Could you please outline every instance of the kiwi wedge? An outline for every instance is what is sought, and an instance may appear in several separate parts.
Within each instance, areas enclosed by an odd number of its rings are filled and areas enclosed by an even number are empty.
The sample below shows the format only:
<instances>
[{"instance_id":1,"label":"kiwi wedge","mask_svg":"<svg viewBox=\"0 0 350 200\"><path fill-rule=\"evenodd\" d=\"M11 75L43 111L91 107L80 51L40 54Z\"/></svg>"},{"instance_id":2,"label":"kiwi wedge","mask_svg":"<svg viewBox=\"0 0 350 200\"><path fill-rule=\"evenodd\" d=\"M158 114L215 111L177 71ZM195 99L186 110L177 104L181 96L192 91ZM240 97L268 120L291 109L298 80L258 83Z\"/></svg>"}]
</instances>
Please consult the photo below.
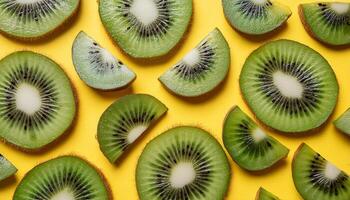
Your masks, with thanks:
<instances>
[{"instance_id":1,"label":"kiwi wedge","mask_svg":"<svg viewBox=\"0 0 350 200\"><path fill-rule=\"evenodd\" d=\"M279 198L268 191L261 187L258 191L256 197L256 199L254 200L279 200Z\"/></svg>"},{"instance_id":2,"label":"kiwi wedge","mask_svg":"<svg viewBox=\"0 0 350 200\"><path fill-rule=\"evenodd\" d=\"M292 133L305 132L316 128L322 125L329 117L333 111L337 101L338 93L338 85L335 74L326 59L309 47L297 42L289 40L276 40L268 43L262 46L249 55L244 65L240 75L240 87L244 98L259 120L271 127L280 131Z\"/></svg>"},{"instance_id":3,"label":"kiwi wedge","mask_svg":"<svg viewBox=\"0 0 350 200\"><path fill-rule=\"evenodd\" d=\"M38 165L32 169L26 174L17 187L13 197L14 200L82 200L110 200L112 199L108 185L104 177L99 171L86 161L76 156L61 156L54 159L50 160Z\"/></svg>"},{"instance_id":4,"label":"kiwi wedge","mask_svg":"<svg viewBox=\"0 0 350 200\"><path fill-rule=\"evenodd\" d=\"M285 5L273 0L222 0L223 7L226 18L233 27L239 31L248 34L255 35L259 35L267 33L272 31L283 25L292 14L290 9Z\"/></svg>"},{"instance_id":5,"label":"kiwi wedge","mask_svg":"<svg viewBox=\"0 0 350 200\"><path fill-rule=\"evenodd\" d=\"M207 131L194 127L184 126L180 126L171 129L158 136L147 144L140 157L137 165L136 174L136 184L140 200L178 200L182 199L191 200L220 200L224 199L228 186L230 178L230 167L226 155L218 142Z\"/></svg>"},{"instance_id":6,"label":"kiwi wedge","mask_svg":"<svg viewBox=\"0 0 350 200\"><path fill-rule=\"evenodd\" d=\"M77 10L79 6L80 0L0 0L0 31L8 35L12 36L16 38L27 39L34 39L39 38L53 31L70 18Z\"/></svg>"},{"instance_id":7,"label":"kiwi wedge","mask_svg":"<svg viewBox=\"0 0 350 200\"><path fill-rule=\"evenodd\" d=\"M142 58L147 58L161 56L169 52L180 40L183 36L189 24L192 14L192 0L99 0L99 13L103 24L107 31L110 35L126 53L133 57Z\"/></svg>"},{"instance_id":8,"label":"kiwi wedge","mask_svg":"<svg viewBox=\"0 0 350 200\"><path fill-rule=\"evenodd\" d=\"M196 47L186 54L184 58L159 77L160 82L164 85L171 91L177 95L189 97L199 96L209 92L212 90L222 82L226 76L229 70L230 60L230 49L224 37L218 28L216 28L206 36Z\"/></svg>"},{"instance_id":9,"label":"kiwi wedge","mask_svg":"<svg viewBox=\"0 0 350 200\"><path fill-rule=\"evenodd\" d=\"M135 73L120 61L113 56L109 51L101 47L95 40L88 36L85 32L81 31L77 36L74 41L72 51L72 56L74 65L77 72L80 78L89 86L96 89L105 90L111 90L120 89L125 87L133 81L136 77Z\"/></svg>"},{"instance_id":10,"label":"kiwi wedge","mask_svg":"<svg viewBox=\"0 0 350 200\"><path fill-rule=\"evenodd\" d=\"M292 167L292 174L294 183L296 188L304 200L350 200L350 180L348 175L344 172L339 169L316 152L307 145L303 143L299 147L294 156Z\"/></svg>"},{"instance_id":11,"label":"kiwi wedge","mask_svg":"<svg viewBox=\"0 0 350 200\"><path fill-rule=\"evenodd\" d=\"M4 180L9 177L13 175L18 171L16 167L8 160L1 154L0 155L0 181Z\"/></svg>"},{"instance_id":12,"label":"kiwi wedge","mask_svg":"<svg viewBox=\"0 0 350 200\"><path fill-rule=\"evenodd\" d=\"M350 137L350 108L347 110L339 117L333 122L336 128L344 133L348 134Z\"/></svg>"},{"instance_id":13,"label":"kiwi wedge","mask_svg":"<svg viewBox=\"0 0 350 200\"><path fill-rule=\"evenodd\" d=\"M75 117L76 111L76 103L75 98L70 81L64 71L54 61L43 55L28 51L21 51L10 54L0 61L0 128L0 137L6 141L22 149L31 150L37 150L47 145L55 140L65 132L71 125Z\"/></svg>"},{"instance_id":14,"label":"kiwi wedge","mask_svg":"<svg viewBox=\"0 0 350 200\"><path fill-rule=\"evenodd\" d=\"M299 7L299 14L302 21L307 31L315 38L324 43L331 45L350 45L350 2L318 2L316 3L311 3L301 4Z\"/></svg>"}]
</instances>

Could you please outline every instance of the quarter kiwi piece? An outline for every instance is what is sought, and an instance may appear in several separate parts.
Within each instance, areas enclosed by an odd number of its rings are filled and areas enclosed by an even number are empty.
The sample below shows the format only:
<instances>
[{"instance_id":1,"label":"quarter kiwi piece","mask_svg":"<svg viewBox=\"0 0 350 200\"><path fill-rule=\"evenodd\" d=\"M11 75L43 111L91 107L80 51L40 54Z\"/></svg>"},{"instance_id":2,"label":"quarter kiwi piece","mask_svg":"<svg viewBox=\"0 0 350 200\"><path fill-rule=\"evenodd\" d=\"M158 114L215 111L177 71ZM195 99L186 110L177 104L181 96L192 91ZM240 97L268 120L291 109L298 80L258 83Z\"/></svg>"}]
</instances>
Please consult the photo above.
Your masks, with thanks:
<instances>
[{"instance_id":1,"label":"quarter kiwi piece","mask_svg":"<svg viewBox=\"0 0 350 200\"><path fill-rule=\"evenodd\" d=\"M159 77L160 82L166 86L171 91L178 95L188 97L199 96L209 92L212 90L222 82L228 73L230 62L230 49L224 37L218 28L216 28L206 36L196 47L186 54L184 58Z\"/></svg>"},{"instance_id":2,"label":"quarter kiwi piece","mask_svg":"<svg viewBox=\"0 0 350 200\"><path fill-rule=\"evenodd\" d=\"M244 98L259 120L271 127L280 131L292 133L303 132L314 129L322 125L328 118L333 111L337 101L338 93L338 85L335 74L326 59L309 47L297 42L289 40L278 40L267 43L256 50L247 58L240 75L240 87Z\"/></svg>"},{"instance_id":3,"label":"quarter kiwi piece","mask_svg":"<svg viewBox=\"0 0 350 200\"><path fill-rule=\"evenodd\" d=\"M264 34L272 31L284 24L291 15L291 10L285 5L273 0L222 0L223 7L226 18L233 27L241 32L248 34L257 35Z\"/></svg>"},{"instance_id":4,"label":"quarter kiwi piece","mask_svg":"<svg viewBox=\"0 0 350 200\"><path fill-rule=\"evenodd\" d=\"M295 186L298 191L304 200L350 200L350 183L349 176L324 158L318 153L305 144L301 144L295 154L292 164L292 174Z\"/></svg>"},{"instance_id":5,"label":"quarter kiwi piece","mask_svg":"<svg viewBox=\"0 0 350 200\"><path fill-rule=\"evenodd\" d=\"M339 117L333 122L336 128L343 132L344 133L348 134L350 137L350 108L347 110Z\"/></svg>"},{"instance_id":6,"label":"quarter kiwi piece","mask_svg":"<svg viewBox=\"0 0 350 200\"><path fill-rule=\"evenodd\" d=\"M8 160L1 154L0 155L0 181L1 181L13 175L17 172L17 168Z\"/></svg>"},{"instance_id":7,"label":"quarter kiwi piece","mask_svg":"<svg viewBox=\"0 0 350 200\"><path fill-rule=\"evenodd\" d=\"M113 56L109 51L101 47L95 40L88 36L85 32L81 31L77 36L74 41L72 51L72 56L74 65L77 72L80 78L89 86L96 89L105 90L113 90L122 88L126 86L132 82L136 77L135 73L120 61Z\"/></svg>"},{"instance_id":8,"label":"quarter kiwi piece","mask_svg":"<svg viewBox=\"0 0 350 200\"><path fill-rule=\"evenodd\" d=\"M228 186L230 178L230 167L226 156L218 141L207 132L199 128L186 126L179 126L171 129L158 136L147 144L140 157L137 165L136 174L136 184L140 200L186 200L220 200L224 199Z\"/></svg>"},{"instance_id":9,"label":"quarter kiwi piece","mask_svg":"<svg viewBox=\"0 0 350 200\"><path fill-rule=\"evenodd\" d=\"M251 171L258 171L266 169L272 166L282 159L284 159L289 154L289 149L272 137L268 135L261 129L257 125L252 119L248 116L237 106L231 109L226 117L224 124L223 131L223 141L226 148L233 159L238 165L244 169Z\"/></svg>"},{"instance_id":10,"label":"quarter kiwi piece","mask_svg":"<svg viewBox=\"0 0 350 200\"><path fill-rule=\"evenodd\" d=\"M99 121L97 133L97 136L100 148L103 153L111 163L114 163L126 150L133 143L154 123L163 115L168 111L167 107L157 99L152 96L144 94L134 94L122 97L109 106L102 115Z\"/></svg>"},{"instance_id":11,"label":"quarter kiwi piece","mask_svg":"<svg viewBox=\"0 0 350 200\"><path fill-rule=\"evenodd\" d=\"M0 137L6 141L22 149L31 150L36 150L41 148L54 141L66 131L71 125L74 120L76 112L76 103L75 98L70 81L64 71L54 61L43 55L28 51L22 51L13 53L7 56L0 61L0 125Z\"/></svg>"},{"instance_id":12,"label":"quarter kiwi piece","mask_svg":"<svg viewBox=\"0 0 350 200\"><path fill-rule=\"evenodd\" d=\"M299 7L299 14L302 21L307 31L315 38L324 43L332 45L350 45L350 2L319 2L317 3L313 3L301 4Z\"/></svg>"},{"instance_id":13,"label":"quarter kiwi piece","mask_svg":"<svg viewBox=\"0 0 350 200\"><path fill-rule=\"evenodd\" d=\"M183 36L189 24L192 14L192 0L99 0L99 13L104 26L110 35L124 51L133 57L141 58L145 58L161 56L169 52L179 41Z\"/></svg>"},{"instance_id":14,"label":"quarter kiwi piece","mask_svg":"<svg viewBox=\"0 0 350 200\"><path fill-rule=\"evenodd\" d=\"M0 0L0 31L9 35L17 38L28 39L34 39L39 38L53 31L70 18L77 10L79 6L80 0Z\"/></svg>"},{"instance_id":15,"label":"quarter kiwi piece","mask_svg":"<svg viewBox=\"0 0 350 200\"><path fill-rule=\"evenodd\" d=\"M256 199L254 200L279 200L279 198L268 191L261 187L258 191L256 197Z\"/></svg>"},{"instance_id":16,"label":"quarter kiwi piece","mask_svg":"<svg viewBox=\"0 0 350 200\"><path fill-rule=\"evenodd\" d=\"M26 174L17 187L13 197L14 200L82 200L111 200L112 198L108 185L102 174L95 168L86 161L76 156L61 156L54 159L50 160L38 165L32 169Z\"/></svg>"}]
</instances>

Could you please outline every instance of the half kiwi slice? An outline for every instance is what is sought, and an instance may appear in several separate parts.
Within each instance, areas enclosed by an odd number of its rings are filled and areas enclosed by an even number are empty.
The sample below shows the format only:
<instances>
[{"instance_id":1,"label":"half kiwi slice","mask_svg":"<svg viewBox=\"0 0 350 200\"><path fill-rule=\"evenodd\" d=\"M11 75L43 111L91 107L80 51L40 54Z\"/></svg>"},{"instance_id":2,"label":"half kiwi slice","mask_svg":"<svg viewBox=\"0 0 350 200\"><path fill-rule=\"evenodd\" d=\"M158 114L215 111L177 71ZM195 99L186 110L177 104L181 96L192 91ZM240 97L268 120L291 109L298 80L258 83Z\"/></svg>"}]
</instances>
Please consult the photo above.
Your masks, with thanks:
<instances>
[{"instance_id":1,"label":"half kiwi slice","mask_svg":"<svg viewBox=\"0 0 350 200\"><path fill-rule=\"evenodd\" d=\"M43 36L53 31L62 24L70 18L77 10L79 6L80 0L2 0L0 3L0 31L17 38L30 39L35 39Z\"/></svg>"},{"instance_id":2,"label":"half kiwi slice","mask_svg":"<svg viewBox=\"0 0 350 200\"><path fill-rule=\"evenodd\" d=\"M222 0L223 7L225 16L229 22L233 27L241 32L249 34L256 35L267 33L272 31L284 24L291 15L291 10L286 6L280 3L273 0Z\"/></svg>"},{"instance_id":3,"label":"half kiwi slice","mask_svg":"<svg viewBox=\"0 0 350 200\"><path fill-rule=\"evenodd\" d=\"M306 29L312 36L321 41L327 44L334 45L345 45L350 44L350 2L319 2L317 3L313 3L301 4L299 7L299 11L300 17Z\"/></svg>"},{"instance_id":4,"label":"half kiwi slice","mask_svg":"<svg viewBox=\"0 0 350 200\"><path fill-rule=\"evenodd\" d=\"M74 41L72 51L72 56L74 65L77 72L80 78L89 86L96 89L105 90L110 90L119 89L124 87L131 83L136 77L135 73L120 61L113 56L109 51L101 47L97 42L82 31L77 35Z\"/></svg>"},{"instance_id":5,"label":"half kiwi slice","mask_svg":"<svg viewBox=\"0 0 350 200\"><path fill-rule=\"evenodd\" d=\"M75 98L70 81L64 71L52 60L40 54L27 51L23 51L13 53L0 60L0 125L1 129L0 133L0 137L6 141L22 149L33 150L38 149L54 141L70 127L75 117L76 111L76 103Z\"/></svg>"},{"instance_id":6,"label":"half kiwi slice","mask_svg":"<svg viewBox=\"0 0 350 200\"><path fill-rule=\"evenodd\" d=\"M136 172L136 182L140 200L163 200L176 199L199 200L220 200L224 199L228 186L230 178L230 167L226 156L218 141L207 132L199 128L186 126L180 126L169 130L157 137L147 144L138 161Z\"/></svg>"},{"instance_id":7,"label":"half kiwi slice","mask_svg":"<svg viewBox=\"0 0 350 200\"><path fill-rule=\"evenodd\" d=\"M179 41L183 36L189 24L192 14L192 0L99 0L99 13L103 24L110 35L119 45L125 52L134 57L143 58L155 57L163 55L170 51Z\"/></svg>"},{"instance_id":8,"label":"half kiwi slice","mask_svg":"<svg viewBox=\"0 0 350 200\"><path fill-rule=\"evenodd\" d=\"M337 101L338 93L338 84L334 73L330 65L320 54L309 47L297 42L289 40L277 40L266 44L257 49L247 58L240 75L240 87L244 98L259 120L263 122L267 125L275 129L286 132L304 132L321 126L328 118L333 111Z\"/></svg>"},{"instance_id":9,"label":"half kiwi slice","mask_svg":"<svg viewBox=\"0 0 350 200\"><path fill-rule=\"evenodd\" d=\"M302 197L306 200L350 200L350 180L348 175L344 172L339 169L316 152L307 145L303 143L299 147L294 156L292 167L292 173L295 186L298 191Z\"/></svg>"},{"instance_id":10,"label":"half kiwi slice","mask_svg":"<svg viewBox=\"0 0 350 200\"><path fill-rule=\"evenodd\" d=\"M345 133L349 135L350 135L350 108L347 110L339 117L333 122L336 128Z\"/></svg>"},{"instance_id":11,"label":"half kiwi slice","mask_svg":"<svg viewBox=\"0 0 350 200\"><path fill-rule=\"evenodd\" d=\"M268 191L261 187L258 191L256 197L256 199L254 200L279 200L279 198Z\"/></svg>"},{"instance_id":12,"label":"half kiwi slice","mask_svg":"<svg viewBox=\"0 0 350 200\"><path fill-rule=\"evenodd\" d=\"M8 160L1 154L0 155L0 181L1 181L13 175L18 171L16 167Z\"/></svg>"},{"instance_id":13,"label":"half kiwi slice","mask_svg":"<svg viewBox=\"0 0 350 200\"><path fill-rule=\"evenodd\" d=\"M207 93L212 90L222 82L228 73L230 62L230 49L225 39L220 30L216 28L211 32L193 49L179 62L159 77L159 80L171 91L178 95L190 97L197 96Z\"/></svg>"},{"instance_id":14,"label":"half kiwi slice","mask_svg":"<svg viewBox=\"0 0 350 200\"><path fill-rule=\"evenodd\" d=\"M36 200L40 199L55 200L110 200L112 199L108 185L102 174L85 160L75 156L60 156L60 157L47 161L35 167L26 174L17 187L13 197L13 199L20 200Z\"/></svg>"}]
</instances>

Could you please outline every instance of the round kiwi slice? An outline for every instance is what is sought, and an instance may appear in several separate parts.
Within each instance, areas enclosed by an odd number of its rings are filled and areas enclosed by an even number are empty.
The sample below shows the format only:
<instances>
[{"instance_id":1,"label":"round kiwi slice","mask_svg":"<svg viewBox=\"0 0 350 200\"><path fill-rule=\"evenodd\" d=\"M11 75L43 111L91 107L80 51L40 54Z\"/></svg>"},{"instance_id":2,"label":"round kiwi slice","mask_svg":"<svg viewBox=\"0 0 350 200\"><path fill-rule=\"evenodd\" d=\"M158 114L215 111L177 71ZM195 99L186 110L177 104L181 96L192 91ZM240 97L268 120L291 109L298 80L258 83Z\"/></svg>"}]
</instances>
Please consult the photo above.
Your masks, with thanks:
<instances>
[{"instance_id":1,"label":"round kiwi slice","mask_svg":"<svg viewBox=\"0 0 350 200\"><path fill-rule=\"evenodd\" d=\"M268 191L261 187L258 191L256 197L256 199L254 200L279 200L279 198Z\"/></svg>"},{"instance_id":2,"label":"round kiwi slice","mask_svg":"<svg viewBox=\"0 0 350 200\"><path fill-rule=\"evenodd\" d=\"M123 88L132 82L136 78L135 73L120 61L115 58L109 51L101 47L97 42L82 31L77 35L74 41L72 51L72 56L74 65L77 72L80 78L89 86L96 89L105 90L111 90Z\"/></svg>"},{"instance_id":3,"label":"round kiwi slice","mask_svg":"<svg viewBox=\"0 0 350 200\"><path fill-rule=\"evenodd\" d=\"M47 161L35 167L26 174L17 187L13 197L13 199L24 200L75 200L110 200L112 199L108 185L102 174L85 160L75 156L60 156L60 157Z\"/></svg>"},{"instance_id":4,"label":"round kiwi slice","mask_svg":"<svg viewBox=\"0 0 350 200\"><path fill-rule=\"evenodd\" d=\"M8 160L1 154L0 155L0 181L1 181L13 175L17 172L17 168Z\"/></svg>"},{"instance_id":5,"label":"round kiwi slice","mask_svg":"<svg viewBox=\"0 0 350 200\"><path fill-rule=\"evenodd\" d=\"M348 134L350 137L350 108L347 110L339 117L333 122L336 128L343 132L344 133Z\"/></svg>"},{"instance_id":6,"label":"round kiwi slice","mask_svg":"<svg viewBox=\"0 0 350 200\"><path fill-rule=\"evenodd\" d=\"M258 35L267 33L272 31L284 24L291 15L291 10L286 6L280 3L273 0L222 0L223 7L226 18L233 27L241 32L254 35Z\"/></svg>"},{"instance_id":7,"label":"round kiwi slice","mask_svg":"<svg viewBox=\"0 0 350 200\"><path fill-rule=\"evenodd\" d=\"M0 31L17 38L30 39L34 39L39 38L53 31L67 20L76 12L79 6L80 0L0 0Z\"/></svg>"},{"instance_id":8,"label":"round kiwi slice","mask_svg":"<svg viewBox=\"0 0 350 200\"><path fill-rule=\"evenodd\" d=\"M40 54L26 51L12 53L0 61L0 126L0 137L6 141L22 149L33 150L38 149L54 141L70 127L74 119L76 111L76 103L71 84L69 79L63 70L52 60Z\"/></svg>"},{"instance_id":9,"label":"round kiwi slice","mask_svg":"<svg viewBox=\"0 0 350 200\"><path fill-rule=\"evenodd\" d=\"M190 97L202 95L212 90L222 82L228 73L230 62L230 49L225 39L220 30L216 28L211 32L193 49L179 62L159 77L159 80L171 91L178 95Z\"/></svg>"},{"instance_id":10,"label":"round kiwi slice","mask_svg":"<svg viewBox=\"0 0 350 200\"><path fill-rule=\"evenodd\" d=\"M240 75L240 87L244 98L257 117L259 119L267 125L275 129L285 132L304 132L318 127L324 123L333 111L337 101L338 93L338 84L334 73L328 62L318 53L312 49L298 42L287 40L277 40L266 44L257 49L247 58Z\"/></svg>"},{"instance_id":11,"label":"round kiwi slice","mask_svg":"<svg viewBox=\"0 0 350 200\"><path fill-rule=\"evenodd\" d=\"M140 200L165 200L174 199L201 200L220 200L224 199L228 186L230 178L230 169L226 155L218 142L207 132L199 128L186 126L180 126L169 130L157 137L147 144L138 161L136 172L136 182Z\"/></svg>"},{"instance_id":12,"label":"round kiwi slice","mask_svg":"<svg viewBox=\"0 0 350 200\"><path fill-rule=\"evenodd\" d=\"M155 57L163 55L170 51L179 41L183 36L189 24L192 14L192 0L99 0L99 12L103 24L111 36L125 52L134 57L143 58Z\"/></svg>"},{"instance_id":13,"label":"round kiwi slice","mask_svg":"<svg viewBox=\"0 0 350 200\"><path fill-rule=\"evenodd\" d=\"M304 200L350 200L350 181L349 176L324 158L318 153L305 144L301 144L294 156L292 167L292 173L295 186L298 191Z\"/></svg>"},{"instance_id":14,"label":"round kiwi slice","mask_svg":"<svg viewBox=\"0 0 350 200\"><path fill-rule=\"evenodd\" d=\"M317 3L313 3L301 4L299 7L299 11L300 17L307 31L314 37L320 41L332 45L346 45L350 44L350 2L319 2Z\"/></svg>"}]
</instances>

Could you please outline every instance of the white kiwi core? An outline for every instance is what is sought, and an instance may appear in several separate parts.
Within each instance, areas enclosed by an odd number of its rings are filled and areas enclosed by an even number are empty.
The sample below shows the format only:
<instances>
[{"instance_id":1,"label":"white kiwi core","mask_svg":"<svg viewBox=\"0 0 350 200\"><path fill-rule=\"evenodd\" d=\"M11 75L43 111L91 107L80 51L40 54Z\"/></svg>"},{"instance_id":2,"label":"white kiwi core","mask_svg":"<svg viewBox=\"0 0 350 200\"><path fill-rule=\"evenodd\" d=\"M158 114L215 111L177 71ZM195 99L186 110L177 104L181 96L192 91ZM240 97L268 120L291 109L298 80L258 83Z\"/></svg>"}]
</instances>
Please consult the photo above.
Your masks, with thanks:
<instances>
[{"instance_id":1,"label":"white kiwi core","mask_svg":"<svg viewBox=\"0 0 350 200\"><path fill-rule=\"evenodd\" d=\"M294 77L285 73L280 71L275 71L277 72L273 73L273 82L275 86L276 86L283 96L290 98L302 98L304 90L303 85Z\"/></svg>"},{"instance_id":2,"label":"white kiwi core","mask_svg":"<svg viewBox=\"0 0 350 200\"><path fill-rule=\"evenodd\" d=\"M343 14L347 13L350 9L350 4L348 3L331 3L330 8L331 6L331 9L335 11L335 12L339 14Z\"/></svg>"},{"instance_id":3,"label":"white kiwi core","mask_svg":"<svg viewBox=\"0 0 350 200\"><path fill-rule=\"evenodd\" d=\"M155 0L134 0L131 6L130 11L142 24L147 26L148 25L152 23L158 18L159 14L157 6Z\"/></svg>"},{"instance_id":4,"label":"white kiwi core","mask_svg":"<svg viewBox=\"0 0 350 200\"><path fill-rule=\"evenodd\" d=\"M255 4L260 5L264 5L265 4L269 1L267 0L250 0Z\"/></svg>"},{"instance_id":5,"label":"white kiwi core","mask_svg":"<svg viewBox=\"0 0 350 200\"><path fill-rule=\"evenodd\" d=\"M130 130L128 135L127 138L127 142L130 144L137 140L148 127L149 126L144 125L140 125L138 126L137 126Z\"/></svg>"},{"instance_id":6,"label":"white kiwi core","mask_svg":"<svg viewBox=\"0 0 350 200\"><path fill-rule=\"evenodd\" d=\"M329 162L327 162L325 169L325 176L331 180L336 180L339 175L340 175L341 171L341 170L336 167L336 166Z\"/></svg>"},{"instance_id":7,"label":"white kiwi core","mask_svg":"<svg viewBox=\"0 0 350 200\"><path fill-rule=\"evenodd\" d=\"M50 200L75 200L74 194L73 193L70 189L66 188L64 189L58 193L53 196Z\"/></svg>"},{"instance_id":8,"label":"white kiwi core","mask_svg":"<svg viewBox=\"0 0 350 200\"><path fill-rule=\"evenodd\" d=\"M172 168L171 173L170 179L170 183L173 188L182 188L187 185L191 183L195 180L196 174L195 170L191 162L180 162Z\"/></svg>"},{"instance_id":9,"label":"white kiwi core","mask_svg":"<svg viewBox=\"0 0 350 200\"><path fill-rule=\"evenodd\" d=\"M265 133L259 128L257 128L252 132L252 136L255 142L258 143L262 141L267 137Z\"/></svg>"},{"instance_id":10,"label":"white kiwi core","mask_svg":"<svg viewBox=\"0 0 350 200\"><path fill-rule=\"evenodd\" d=\"M34 3L44 1L42 0L16 0L18 3L23 4L33 4Z\"/></svg>"},{"instance_id":11,"label":"white kiwi core","mask_svg":"<svg viewBox=\"0 0 350 200\"><path fill-rule=\"evenodd\" d=\"M199 63L200 61L200 53L196 48L194 49L193 49L188 53L185 55L182 61L187 65L192 67Z\"/></svg>"},{"instance_id":12,"label":"white kiwi core","mask_svg":"<svg viewBox=\"0 0 350 200\"><path fill-rule=\"evenodd\" d=\"M41 109L42 102L39 90L35 87L27 83L23 83L18 86L18 87L15 93L16 107L19 110L29 115L32 115Z\"/></svg>"}]
</instances>

